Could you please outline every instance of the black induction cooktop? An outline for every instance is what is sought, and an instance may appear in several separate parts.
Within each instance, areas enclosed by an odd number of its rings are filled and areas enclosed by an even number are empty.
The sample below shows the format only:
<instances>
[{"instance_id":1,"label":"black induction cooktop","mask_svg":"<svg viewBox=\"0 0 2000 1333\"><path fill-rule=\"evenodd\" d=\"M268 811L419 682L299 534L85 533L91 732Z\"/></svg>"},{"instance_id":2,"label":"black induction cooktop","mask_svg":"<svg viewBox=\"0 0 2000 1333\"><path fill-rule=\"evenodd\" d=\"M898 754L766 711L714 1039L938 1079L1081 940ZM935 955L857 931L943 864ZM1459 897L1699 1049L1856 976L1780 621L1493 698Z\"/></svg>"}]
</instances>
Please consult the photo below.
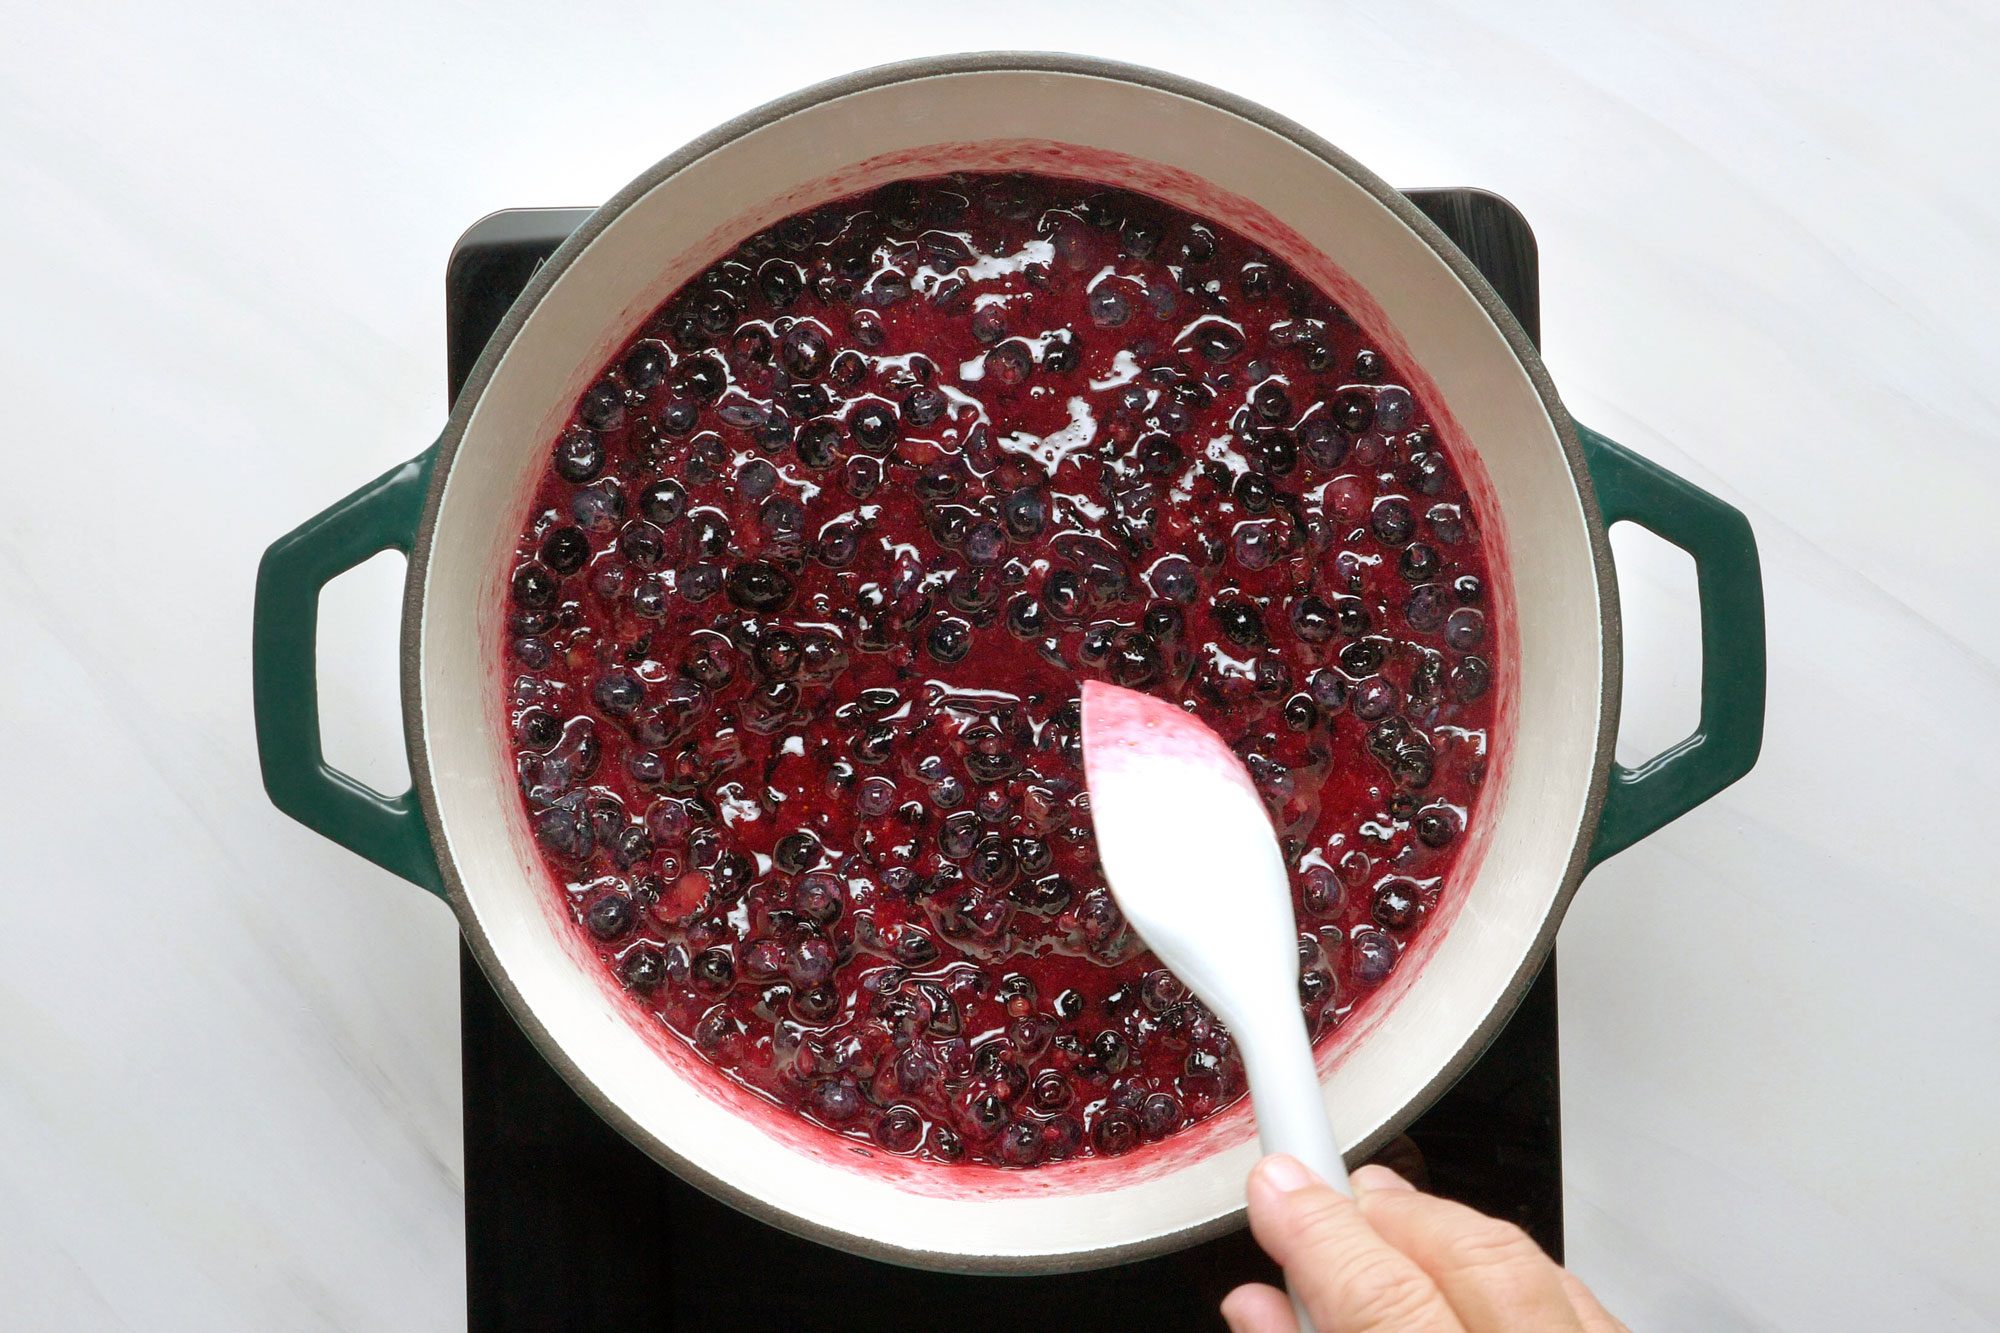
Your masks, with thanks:
<instances>
[{"instance_id":1,"label":"black induction cooktop","mask_svg":"<svg viewBox=\"0 0 2000 1333\"><path fill-rule=\"evenodd\" d=\"M1220 1328L1215 1304L1236 1283L1275 1275L1244 1231L1166 1257L1083 1274L1028 1278L966 1277L919 1272L852 1256L785 1234L711 1199L652 1162L596 1116L545 1063L513 1022L469 953L460 949L468 1324L472 1333L523 1330L800 1330L818 1333L875 1330L1164 1330ZM1385 1154L1435 1192L1517 1221L1560 1261L1563 1238L1555 959L1553 954L1519 1008L1480 1061ZM468 229L452 252L446 277L450 388L455 398L500 318L541 262L589 213L580 209L524 209L495 213ZM1408 192L1493 284L1533 338L1539 335L1536 247L1524 218L1501 198L1473 189Z\"/></svg>"}]
</instances>

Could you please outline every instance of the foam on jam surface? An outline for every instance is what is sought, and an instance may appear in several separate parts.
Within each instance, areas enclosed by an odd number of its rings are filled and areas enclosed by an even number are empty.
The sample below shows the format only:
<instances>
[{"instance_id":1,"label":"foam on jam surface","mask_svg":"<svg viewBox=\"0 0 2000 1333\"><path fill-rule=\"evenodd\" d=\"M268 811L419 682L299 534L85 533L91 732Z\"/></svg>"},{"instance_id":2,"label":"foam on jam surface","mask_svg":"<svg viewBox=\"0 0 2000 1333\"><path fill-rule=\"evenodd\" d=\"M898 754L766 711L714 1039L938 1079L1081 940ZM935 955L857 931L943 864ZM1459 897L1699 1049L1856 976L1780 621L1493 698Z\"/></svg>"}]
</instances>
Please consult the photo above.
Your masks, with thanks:
<instances>
[{"instance_id":1,"label":"foam on jam surface","mask_svg":"<svg viewBox=\"0 0 2000 1333\"><path fill-rule=\"evenodd\" d=\"M1227 229L1144 197L1040 177L982 176L907 182L790 218L749 240L669 299L582 395L523 523L504 638L508 711L527 817L568 912L614 980L680 1040L745 1087L831 1130L897 1154L1015 1166L1128 1150L1204 1119L1245 1092L1229 1033L1141 947L1103 886L1080 762L1078 681L1102 678L1194 711L1243 759L1278 828L1299 897L1301 1002L1316 1037L1330 1033L1387 978L1441 900L1485 781L1502 651L1479 524L1444 440L1396 367L1332 301Z\"/></svg>"}]
</instances>

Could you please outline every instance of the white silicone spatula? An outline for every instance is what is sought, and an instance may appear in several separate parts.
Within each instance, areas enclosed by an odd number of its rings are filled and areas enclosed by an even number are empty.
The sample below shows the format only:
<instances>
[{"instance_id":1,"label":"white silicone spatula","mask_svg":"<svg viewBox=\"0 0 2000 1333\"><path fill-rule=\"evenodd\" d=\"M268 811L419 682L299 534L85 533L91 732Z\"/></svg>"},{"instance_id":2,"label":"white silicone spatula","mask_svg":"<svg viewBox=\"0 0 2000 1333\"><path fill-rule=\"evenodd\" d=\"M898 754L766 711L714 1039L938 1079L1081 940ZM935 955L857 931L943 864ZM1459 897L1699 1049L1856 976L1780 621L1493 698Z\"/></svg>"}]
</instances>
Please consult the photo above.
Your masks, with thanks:
<instances>
[{"instance_id":1,"label":"white silicone spatula","mask_svg":"<svg viewBox=\"0 0 2000 1333\"><path fill-rule=\"evenodd\" d=\"M1286 868L1268 815L1243 764L1209 727L1178 707L1116 686L1090 681L1082 685L1083 756L1099 855L1115 900L1147 945L1230 1029L1244 1060L1264 1152L1291 1154L1343 1193L1348 1190L1345 1163L1328 1117L1298 996L1297 932Z\"/></svg>"}]
</instances>

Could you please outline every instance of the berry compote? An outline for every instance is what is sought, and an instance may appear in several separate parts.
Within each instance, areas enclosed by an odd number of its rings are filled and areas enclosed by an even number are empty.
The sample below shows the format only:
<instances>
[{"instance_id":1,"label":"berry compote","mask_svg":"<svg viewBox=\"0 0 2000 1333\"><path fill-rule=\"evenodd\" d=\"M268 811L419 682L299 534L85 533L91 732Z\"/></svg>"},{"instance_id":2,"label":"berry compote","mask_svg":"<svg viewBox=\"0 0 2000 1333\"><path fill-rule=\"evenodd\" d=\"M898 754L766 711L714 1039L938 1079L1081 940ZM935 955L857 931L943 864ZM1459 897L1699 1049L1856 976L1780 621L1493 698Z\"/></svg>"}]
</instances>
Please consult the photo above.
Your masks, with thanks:
<instances>
[{"instance_id":1,"label":"berry compote","mask_svg":"<svg viewBox=\"0 0 2000 1333\"><path fill-rule=\"evenodd\" d=\"M1129 1151L1216 1113L1246 1091L1231 1037L1129 931L1098 867L1080 761L1078 680L1100 677L1189 707L1234 746L1266 799L1293 868L1299 915L1299 997L1314 1036L1325 1037L1388 977L1445 894L1485 777L1504 653L1481 534L1455 453L1392 357L1327 296L1229 229L1146 197L1052 178L994 175L908 181L794 216L754 236L673 295L580 396L527 513L507 591L505 701L528 819L569 914L617 985L728 1077L832 1131L898 1154L1014 1167Z\"/></svg>"}]
</instances>

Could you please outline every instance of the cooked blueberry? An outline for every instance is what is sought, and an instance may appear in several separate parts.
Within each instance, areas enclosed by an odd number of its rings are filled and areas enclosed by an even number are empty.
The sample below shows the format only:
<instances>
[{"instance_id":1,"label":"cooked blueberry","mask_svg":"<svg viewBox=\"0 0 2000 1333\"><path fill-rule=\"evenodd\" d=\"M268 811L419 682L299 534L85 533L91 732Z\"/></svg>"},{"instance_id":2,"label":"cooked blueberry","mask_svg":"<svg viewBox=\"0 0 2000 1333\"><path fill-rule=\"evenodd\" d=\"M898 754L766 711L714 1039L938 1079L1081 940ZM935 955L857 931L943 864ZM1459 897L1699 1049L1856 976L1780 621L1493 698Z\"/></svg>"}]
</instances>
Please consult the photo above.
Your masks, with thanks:
<instances>
[{"instance_id":1,"label":"cooked blueberry","mask_svg":"<svg viewBox=\"0 0 2000 1333\"><path fill-rule=\"evenodd\" d=\"M712 947L703 950L694 956L691 966L691 976L697 986L708 991L719 991L727 989L734 981L735 967L733 958L728 948Z\"/></svg>"},{"instance_id":2,"label":"cooked blueberry","mask_svg":"<svg viewBox=\"0 0 2000 1333\"><path fill-rule=\"evenodd\" d=\"M807 379L815 378L826 369L829 361L830 349L825 333L817 324L802 320L786 332L779 344L779 358L786 371L795 376Z\"/></svg>"},{"instance_id":3,"label":"cooked blueberry","mask_svg":"<svg viewBox=\"0 0 2000 1333\"><path fill-rule=\"evenodd\" d=\"M698 603L706 600L722 589L724 572L721 566L706 562L699 562L680 571L677 576L676 586L680 595L689 601Z\"/></svg>"},{"instance_id":4,"label":"cooked blueberry","mask_svg":"<svg viewBox=\"0 0 2000 1333\"><path fill-rule=\"evenodd\" d=\"M1373 399L1366 392L1356 389L1349 389L1341 392L1335 396L1330 405L1331 416L1336 426L1352 435L1366 431L1372 422L1374 414Z\"/></svg>"},{"instance_id":5,"label":"cooked blueberry","mask_svg":"<svg viewBox=\"0 0 2000 1333\"><path fill-rule=\"evenodd\" d=\"M1392 545L1401 545L1411 539L1415 530L1415 521L1408 504L1402 500L1391 498L1378 501L1372 511L1370 525L1375 536L1383 542Z\"/></svg>"},{"instance_id":6,"label":"cooked blueberry","mask_svg":"<svg viewBox=\"0 0 2000 1333\"><path fill-rule=\"evenodd\" d=\"M552 713L540 708L531 708L523 712L516 721L516 733L520 743L534 750L545 751L555 745L562 736L562 727L558 718Z\"/></svg>"},{"instance_id":7,"label":"cooked blueberry","mask_svg":"<svg viewBox=\"0 0 2000 1333\"><path fill-rule=\"evenodd\" d=\"M1031 488L1023 488L1010 493L1001 504L1002 519L1008 531L1017 538L1025 540L1040 535L1047 522L1047 504L1040 492Z\"/></svg>"},{"instance_id":8,"label":"cooked blueberry","mask_svg":"<svg viewBox=\"0 0 2000 1333\"><path fill-rule=\"evenodd\" d=\"M1351 439L1336 428L1329 414L1315 414L1299 425L1296 434L1297 441L1307 458L1320 467L1329 470L1337 469L1346 457Z\"/></svg>"},{"instance_id":9,"label":"cooked blueberry","mask_svg":"<svg viewBox=\"0 0 2000 1333\"><path fill-rule=\"evenodd\" d=\"M1015 387L1027 380L1034 370L1034 353L1028 344L1019 339L1010 339L994 347L986 354L984 366L986 376L1002 387Z\"/></svg>"},{"instance_id":10,"label":"cooked blueberry","mask_svg":"<svg viewBox=\"0 0 2000 1333\"><path fill-rule=\"evenodd\" d=\"M1435 548L1426 543L1414 542L1403 549L1398 559L1398 571L1407 582L1420 583L1435 577L1441 569L1442 561Z\"/></svg>"},{"instance_id":11,"label":"cooked blueberry","mask_svg":"<svg viewBox=\"0 0 2000 1333\"><path fill-rule=\"evenodd\" d=\"M945 414L949 407L949 401L943 393L933 386L921 384L909 390L903 397L900 406L901 418L909 424L920 428L930 426Z\"/></svg>"},{"instance_id":12,"label":"cooked blueberry","mask_svg":"<svg viewBox=\"0 0 2000 1333\"><path fill-rule=\"evenodd\" d=\"M1291 401L1280 384L1266 381L1253 391L1250 398L1250 407L1257 417L1268 423L1281 424L1290 418L1292 410Z\"/></svg>"},{"instance_id":13,"label":"cooked blueberry","mask_svg":"<svg viewBox=\"0 0 2000 1333\"><path fill-rule=\"evenodd\" d=\"M1109 664L1109 671L1114 682L1124 687L1137 689L1153 683L1160 676L1163 665L1159 646L1150 635L1142 631L1127 631L1115 637Z\"/></svg>"},{"instance_id":14,"label":"cooked blueberry","mask_svg":"<svg viewBox=\"0 0 2000 1333\"><path fill-rule=\"evenodd\" d=\"M1433 630L1443 623L1448 611L1448 599L1442 588L1434 583L1427 583L1414 588L1404 603L1404 618L1412 629L1425 632Z\"/></svg>"},{"instance_id":15,"label":"cooked blueberry","mask_svg":"<svg viewBox=\"0 0 2000 1333\"><path fill-rule=\"evenodd\" d=\"M898 433L898 424L895 414L886 404L879 402L868 402L857 408L849 419L849 428L857 442L871 454L880 455L888 453L895 443Z\"/></svg>"},{"instance_id":16,"label":"cooked blueberry","mask_svg":"<svg viewBox=\"0 0 2000 1333\"><path fill-rule=\"evenodd\" d=\"M615 716L625 716L635 711L644 700L644 686L637 676L623 669L617 669L600 676L593 687L593 697L598 707L606 713Z\"/></svg>"},{"instance_id":17,"label":"cooked blueberry","mask_svg":"<svg viewBox=\"0 0 2000 1333\"><path fill-rule=\"evenodd\" d=\"M572 527L560 527L552 530L544 538L540 548L540 557L545 565L559 575L566 575L578 572L589 558L591 549L588 540L579 529Z\"/></svg>"},{"instance_id":18,"label":"cooked blueberry","mask_svg":"<svg viewBox=\"0 0 2000 1333\"><path fill-rule=\"evenodd\" d=\"M1334 609L1316 595L1306 594L1293 603L1292 620L1294 630L1301 640L1314 644L1324 643L1331 639L1336 629L1336 618Z\"/></svg>"},{"instance_id":19,"label":"cooked blueberry","mask_svg":"<svg viewBox=\"0 0 2000 1333\"><path fill-rule=\"evenodd\" d=\"M1254 515L1261 515L1270 509L1273 499L1273 487L1265 476L1255 472L1243 474L1237 478L1234 487L1235 498L1245 511Z\"/></svg>"},{"instance_id":20,"label":"cooked blueberry","mask_svg":"<svg viewBox=\"0 0 2000 1333\"><path fill-rule=\"evenodd\" d=\"M579 484L591 481L602 471L605 463L605 454L601 441L595 432L578 429L565 434L556 447L554 465L556 471L564 480Z\"/></svg>"},{"instance_id":21,"label":"cooked blueberry","mask_svg":"<svg viewBox=\"0 0 2000 1333\"><path fill-rule=\"evenodd\" d=\"M619 386L608 380L598 382L586 391L579 403L578 416L584 425L595 430L609 429L619 424L625 416L624 394Z\"/></svg>"},{"instance_id":22,"label":"cooked blueberry","mask_svg":"<svg viewBox=\"0 0 2000 1333\"><path fill-rule=\"evenodd\" d=\"M712 403L721 396L729 381L728 371L719 355L712 352L690 357L683 361L677 371L676 380L678 387L697 400Z\"/></svg>"},{"instance_id":23,"label":"cooked blueberry","mask_svg":"<svg viewBox=\"0 0 2000 1333\"><path fill-rule=\"evenodd\" d=\"M668 968L666 958L655 946L640 943L621 958L619 969L620 980L631 990L641 993L649 993L658 989L667 978Z\"/></svg>"},{"instance_id":24,"label":"cooked blueberry","mask_svg":"<svg viewBox=\"0 0 2000 1333\"><path fill-rule=\"evenodd\" d=\"M1343 646L1339 654L1340 666L1352 677L1359 678L1372 675L1379 671L1386 657L1385 647L1380 641L1373 639L1357 639Z\"/></svg>"},{"instance_id":25,"label":"cooked blueberry","mask_svg":"<svg viewBox=\"0 0 2000 1333\"><path fill-rule=\"evenodd\" d=\"M536 563L528 563L516 570L511 581L511 596L516 605L531 609L547 608L554 605L561 585L546 567Z\"/></svg>"},{"instance_id":26,"label":"cooked blueberry","mask_svg":"<svg viewBox=\"0 0 2000 1333\"><path fill-rule=\"evenodd\" d=\"M1149 1137L1162 1137L1179 1127L1183 1116L1183 1110L1179 1101L1169 1093L1156 1092L1147 1095L1140 1104L1139 1115L1142 1128Z\"/></svg>"},{"instance_id":27,"label":"cooked blueberry","mask_svg":"<svg viewBox=\"0 0 2000 1333\"><path fill-rule=\"evenodd\" d=\"M1471 702L1484 694L1489 686L1491 677L1490 667L1483 659L1476 656L1468 656L1452 667L1448 675L1449 686L1453 696L1461 702Z\"/></svg>"},{"instance_id":28,"label":"cooked blueberry","mask_svg":"<svg viewBox=\"0 0 2000 1333\"><path fill-rule=\"evenodd\" d=\"M663 478L652 483L640 492L638 503L640 514L648 521L663 528L673 525L685 512L687 507L687 494L681 483L671 478Z\"/></svg>"},{"instance_id":29,"label":"cooked blueberry","mask_svg":"<svg viewBox=\"0 0 2000 1333\"><path fill-rule=\"evenodd\" d=\"M584 922L593 936L607 942L619 938L631 929L636 915L632 900L623 893L612 892L603 894L592 901L585 912Z\"/></svg>"},{"instance_id":30,"label":"cooked blueberry","mask_svg":"<svg viewBox=\"0 0 2000 1333\"><path fill-rule=\"evenodd\" d=\"M761 499L771 493L776 486L779 479L776 469L768 462L762 459L752 459L739 469L737 476L737 486L741 493L752 499Z\"/></svg>"},{"instance_id":31,"label":"cooked blueberry","mask_svg":"<svg viewBox=\"0 0 2000 1333\"><path fill-rule=\"evenodd\" d=\"M1087 306L1092 322L1102 327L1114 327L1122 325L1130 318L1131 304L1120 284L1107 281L1100 284L1089 292Z\"/></svg>"},{"instance_id":32,"label":"cooked blueberry","mask_svg":"<svg viewBox=\"0 0 2000 1333\"><path fill-rule=\"evenodd\" d=\"M636 344L622 362L621 371L628 386L643 393L648 392L664 382L671 367L672 356L663 343L648 339Z\"/></svg>"},{"instance_id":33,"label":"cooked blueberry","mask_svg":"<svg viewBox=\"0 0 2000 1333\"><path fill-rule=\"evenodd\" d=\"M1258 433L1253 445L1253 459L1263 474L1273 477L1285 477L1295 470L1298 462L1298 448L1290 431L1268 427Z\"/></svg>"},{"instance_id":34,"label":"cooked blueberry","mask_svg":"<svg viewBox=\"0 0 2000 1333\"><path fill-rule=\"evenodd\" d=\"M1067 330L1057 330L1047 335L1040 358L1042 368L1053 373L1062 373L1075 369L1080 362L1080 346L1075 336Z\"/></svg>"},{"instance_id":35,"label":"cooked blueberry","mask_svg":"<svg viewBox=\"0 0 2000 1333\"><path fill-rule=\"evenodd\" d=\"M932 624L926 636L925 645L931 656L940 663L953 664L963 659L971 647L971 626L965 621L956 617L941 617Z\"/></svg>"},{"instance_id":36,"label":"cooked blueberry","mask_svg":"<svg viewBox=\"0 0 2000 1333\"><path fill-rule=\"evenodd\" d=\"M1037 637L1043 633L1047 625L1046 613L1041 603L1030 595L1019 595L1009 603L1006 614L1008 629L1017 636L1024 639Z\"/></svg>"},{"instance_id":37,"label":"cooked blueberry","mask_svg":"<svg viewBox=\"0 0 2000 1333\"><path fill-rule=\"evenodd\" d=\"M732 602L748 610L765 613L780 609L789 602L793 594L793 584L790 576L769 561L751 560L740 563L728 572L726 589Z\"/></svg>"},{"instance_id":38,"label":"cooked blueberry","mask_svg":"<svg viewBox=\"0 0 2000 1333\"><path fill-rule=\"evenodd\" d=\"M831 466L839 457L840 430L836 422L822 418L807 421L799 430L795 442L795 449L802 463L816 470Z\"/></svg>"},{"instance_id":39,"label":"cooked blueberry","mask_svg":"<svg viewBox=\"0 0 2000 1333\"><path fill-rule=\"evenodd\" d=\"M1461 607L1451 612L1445 621L1444 637L1447 644L1461 651L1468 651L1479 646L1485 640L1485 619L1481 612L1471 607Z\"/></svg>"},{"instance_id":40,"label":"cooked blueberry","mask_svg":"<svg viewBox=\"0 0 2000 1333\"><path fill-rule=\"evenodd\" d=\"M1282 711L1283 718L1290 730L1302 732L1309 730L1318 722L1318 708L1308 694L1297 694L1288 699Z\"/></svg>"},{"instance_id":41,"label":"cooked blueberry","mask_svg":"<svg viewBox=\"0 0 2000 1333\"><path fill-rule=\"evenodd\" d=\"M557 853L576 860L587 859L596 843L589 820L578 805L560 804L536 812L532 819L534 833L541 843Z\"/></svg>"},{"instance_id":42,"label":"cooked blueberry","mask_svg":"<svg viewBox=\"0 0 2000 1333\"><path fill-rule=\"evenodd\" d=\"M1341 634L1350 637L1357 637L1368 633L1372 627L1372 619L1365 604L1355 597L1344 597L1336 600L1334 611L1336 625Z\"/></svg>"},{"instance_id":43,"label":"cooked blueberry","mask_svg":"<svg viewBox=\"0 0 2000 1333\"><path fill-rule=\"evenodd\" d=\"M1379 352L1364 348L1356 352L1353 363L1355 378L1363 382L1372 383L1378 382L1385 372L1386 362Z\"/></svg>"},{"instance_id":44,"label":"cooked blueberry","mask_svg":"<svg viewBox=\"0 0 2000 1333\"><path fill-rule=\"evenodd\" d=\"M1149 571L1148 577L1156 593L1170 601L1184 605L1192 602L1199 592L1199 582L1193 567L1186 559L1175 556L1160 560Z\"/></svg>"},{"instance_id":45,"label":"cooked blueberry","mask_svg":"<svg viewBox=\"0 0 2000 1333\"><path fill-rule=\"evenodd\" d=\"M1267 640L1261 614L1255 605L1245 599L1233 598L1216 602L1212 612L1215 621L1226 637L1240 646L1251 647L1262 646Z\"/></svg>"},{"instance_id":46,"label":"cooked blueberry","mask_svg":"<svg viewBox=\"0 0 2000 1333\"><path fill-rule=\"evenodd\" d=\"M1451 806L1434 804L1420 808L1414 823L1416 837L1427 847L1438 849L1449 845L1457 836L1461 829L1462 823L1459 815Z\"/></svg>"},{"instance_id":47,"label":"cooked blueberry","mask_svg":"<svg viewBox=\"0 0 2000 1333\"><path fill-rule=\"evenodd\" d=\"M966 533L962 546L966 558L974 565L984 566L996 563L1005 551L1006 536L999 524L989 521L974 524Z\"/></svg>"},{"instance_id":48,"label":"cooked blueberry","mask_svg":"<svg viewBox=\"0 0 2000 1333\"><path fill-rule=\"evenodd\" d=\"M1349 942L1351 970L1356 981L1362 985L1373 986L1386 979L1395 966L1399 955L1399 949L1393 938L1380 930L1364 928L1354 932Z\"/></svg>"},{"instance_id":49,"label":"cooked blueberry","mask_svg":"<svg viewBox=\"0 0 2000 1333\"><path fill-rule=\"evenodd\" d=\"M1483 582L1477 575L1465 574L1454 580L1453 593L1457 600L1463 605L1478 605L1483 604L1485 593Z\"/></svg>"},{"instance_id":50,"label":"cooked blueberry","mask_svg":"<svg viewBox=\"0 0 2000 1333\"><path fill-rule=\"evenodd\" d=\"M1243 334L1237 326L1219 318L1210 318L1199 322L1190 333L1193 346L1205 359L1213 363L1224 363L1232 360L1242 352L1245 342Z\"/></svg>"}]
</instances>

